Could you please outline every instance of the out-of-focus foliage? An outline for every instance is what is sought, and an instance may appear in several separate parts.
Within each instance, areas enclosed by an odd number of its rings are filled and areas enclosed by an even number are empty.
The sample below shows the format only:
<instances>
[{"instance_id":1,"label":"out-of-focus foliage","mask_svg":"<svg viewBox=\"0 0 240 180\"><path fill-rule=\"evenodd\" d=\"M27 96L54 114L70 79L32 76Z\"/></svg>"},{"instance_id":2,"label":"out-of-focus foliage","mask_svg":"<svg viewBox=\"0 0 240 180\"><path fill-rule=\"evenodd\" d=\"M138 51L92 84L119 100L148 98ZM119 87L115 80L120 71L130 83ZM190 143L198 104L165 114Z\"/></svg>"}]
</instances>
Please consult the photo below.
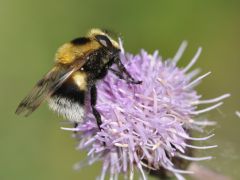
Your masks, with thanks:
<instances>
[{"instance_id":1,"label":"out-of-focus foliage","mask_svg":"<svg viewBox=\"0 0 240 180\"><path fill-rule=\"evenodd\" d=\"M231 99L225 101L225 106L211 113L207 118L217 120L218 124L214 129L216 135L209 144L219 144L219 148L213 151L207 151L218 158L204 164L236 179L240 179L240 159L239 155L240 147L238 135L240 122L234 114L235 109L240 109L240 86L239 82L240 72L240 2L236 0L224 1L176 1L100 1L62 0L56 1L0 0L0 76L1 84L0 103L1 115L0 138L1 145L0 152L0 179L9 180L24 180L28 179L43 180L94 179L100 172L100 166L95 165L76 172L71 169L73 164L84 158L85 153L81 154L73 148L76 144L70 133L60 130L59 118L48 110L46 103L29 118L18 117L14 115L14 111L19 102L27 93L36 81L52 67L54 54L59 45L78 36L83 36L89 28L96 27L111 29L121 34L124 41L125 49L130 52L135 53L143 48L151 52L158 48L164 58L172 57L182 40L188 40L189 46L179 65L185 65L187 61L195 52L198 46L203 46L203 51L197 66L202 68L203 72L212 71L214 75L207 78L197 89L208 99L229 91L232 95Z\"/></svg>"}]
</instances>

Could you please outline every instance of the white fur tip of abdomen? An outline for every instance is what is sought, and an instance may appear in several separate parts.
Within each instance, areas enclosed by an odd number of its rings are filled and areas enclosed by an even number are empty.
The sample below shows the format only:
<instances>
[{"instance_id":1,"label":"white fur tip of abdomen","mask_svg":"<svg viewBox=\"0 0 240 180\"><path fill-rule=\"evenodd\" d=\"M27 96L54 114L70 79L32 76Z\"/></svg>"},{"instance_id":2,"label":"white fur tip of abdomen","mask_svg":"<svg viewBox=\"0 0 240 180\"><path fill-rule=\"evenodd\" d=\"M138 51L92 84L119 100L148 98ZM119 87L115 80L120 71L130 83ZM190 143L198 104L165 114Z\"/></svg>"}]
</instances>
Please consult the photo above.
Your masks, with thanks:
<instances>
[{"instance_id":1,"label":"white fur tip of abdomen","mask_svg":"<svg viewBox=\"0 0 240 180\"><path fill-rule=\"evenodd\" d=\"M79 123L82 122L84 115L84 107L77 103L72 101L65 98L59 97L53 97L48 100L48 101L50 109L51 109L56 112L60 115L61 115L68 120L75 123Z\"/></svg>"}]
</instances>

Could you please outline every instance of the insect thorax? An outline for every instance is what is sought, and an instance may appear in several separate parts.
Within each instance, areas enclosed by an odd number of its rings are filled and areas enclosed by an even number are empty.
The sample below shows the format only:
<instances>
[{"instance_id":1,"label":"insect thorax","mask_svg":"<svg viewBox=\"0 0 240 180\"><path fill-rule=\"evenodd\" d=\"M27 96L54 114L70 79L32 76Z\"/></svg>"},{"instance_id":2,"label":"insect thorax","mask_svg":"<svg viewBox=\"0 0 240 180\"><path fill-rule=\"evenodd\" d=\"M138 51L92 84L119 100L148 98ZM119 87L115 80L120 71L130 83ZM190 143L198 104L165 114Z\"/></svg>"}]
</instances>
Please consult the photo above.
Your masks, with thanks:
<instances>
[{"instance_id":1,"label":"insect thorax","mask_svg":"<svg viewBox=\"0 0 240 180\"><path fill-rule=\"evenodd\" d=\"M83 70L88 73L88 80L93 81L101 79L103 79L106 75L109 68L113 63L113 55L108 52L102 48L98 50L90 55L89 54L89 59L83 67Z\"/></svg>"}]
</instances>

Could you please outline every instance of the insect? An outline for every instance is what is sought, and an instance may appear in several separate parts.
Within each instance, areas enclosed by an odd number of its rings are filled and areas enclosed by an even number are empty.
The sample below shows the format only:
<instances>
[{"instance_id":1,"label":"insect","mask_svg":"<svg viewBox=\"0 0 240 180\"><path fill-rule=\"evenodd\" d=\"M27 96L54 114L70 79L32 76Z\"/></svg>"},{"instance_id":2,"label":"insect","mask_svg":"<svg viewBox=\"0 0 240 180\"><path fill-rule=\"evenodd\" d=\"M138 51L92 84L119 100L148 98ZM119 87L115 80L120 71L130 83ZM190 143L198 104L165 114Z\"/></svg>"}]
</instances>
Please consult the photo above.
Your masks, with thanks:
<instances>
[{"instance_id":1,"label":"insect","mask_svg":"<svg viewBox=\"0 0 240 180\"><path fill-rule=\"evenodd\" d=\"M93 114L96 120L99 130L102 123L100 114L95 107L97 98L96 82L104 78L109 70L113 72L118 78L123 79L128 83L139 84L142 82L134 79L128 72L122 63L119 56L120 49L118 43L114 40L105 32L99 29L91 29L85 37L76 38L69 42L62 45L58 50L55 57L55 63L53 68L40 80L36 84L32 90L20 103L16 111L16 114L23 114L27 116L37 109L43 101L47 100L51 109L71 121L75 126L82 121L84 114L84 107L86 103L86 96L88 92L90 95L90 102ZM111 67L113 64L117 65L115 69Z\"/></svg>"}]
</instances>

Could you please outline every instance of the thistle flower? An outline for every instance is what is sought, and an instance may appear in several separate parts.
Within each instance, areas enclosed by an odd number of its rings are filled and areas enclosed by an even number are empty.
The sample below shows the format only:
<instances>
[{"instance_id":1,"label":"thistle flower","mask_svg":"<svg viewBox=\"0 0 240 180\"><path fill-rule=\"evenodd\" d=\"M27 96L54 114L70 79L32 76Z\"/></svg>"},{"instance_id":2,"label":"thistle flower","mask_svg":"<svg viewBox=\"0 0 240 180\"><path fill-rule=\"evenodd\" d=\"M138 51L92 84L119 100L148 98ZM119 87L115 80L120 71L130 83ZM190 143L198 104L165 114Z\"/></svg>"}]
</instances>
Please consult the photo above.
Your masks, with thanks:
<instances>
[{"instance_id":1,"label":"thistle flower","mask_svg":"<svg viewBox=\"0 0 240 180\"><path fill-rule=\"evenodd\" d=\"M194 88L202 79L210 74L210 72L193 79L199 72L199 70L188 72L197 60L201 52L201 47L187 66L182 69L176 66L188 43L183 42L174 58L163 61L156 50L152 55L143 50L138 55L134 55L124 52L122 47L121 60L134 78L143 81L140 85L127 84L125 81L118 78L110 72L108 74L105 79L97 84L98 94L97 105L96 107L101 114L103 123L101 132L97 127L95 119L89 109L83 122L77 128L62 128L65 129L79 132L74 136L79 140L78 148L88 152L88 164L92 164L97 161L102 161L102 172L99 179L104 180L108 171L111 179L118 179L119 174L122 173L126 179L133 179L135 169L140 171L142 179L148 179L143 169L154 170L163 169L173 174L179 179L184 179L182 174L194 173L177 167L172 159L177 158L192 161L197 161L211 159L211 157L191 157L186 153L187 149L205 149L217 147L216 145L210 146L195 146L190 144L189 141L204 141L214 136L214 134L204 137L196 138L189 135L188 130L193 129L201 131L204 126L215 124L207 120L198 121L194 119L199 115L214 109L222 105L220 101L229 96L228 94L209 100L201 100ZM207 108L198 110L197 106L201 104L210 104L217 103ZM79 163L76 167L81 167L83 163Z\"/></svg>"}]
</instances>

